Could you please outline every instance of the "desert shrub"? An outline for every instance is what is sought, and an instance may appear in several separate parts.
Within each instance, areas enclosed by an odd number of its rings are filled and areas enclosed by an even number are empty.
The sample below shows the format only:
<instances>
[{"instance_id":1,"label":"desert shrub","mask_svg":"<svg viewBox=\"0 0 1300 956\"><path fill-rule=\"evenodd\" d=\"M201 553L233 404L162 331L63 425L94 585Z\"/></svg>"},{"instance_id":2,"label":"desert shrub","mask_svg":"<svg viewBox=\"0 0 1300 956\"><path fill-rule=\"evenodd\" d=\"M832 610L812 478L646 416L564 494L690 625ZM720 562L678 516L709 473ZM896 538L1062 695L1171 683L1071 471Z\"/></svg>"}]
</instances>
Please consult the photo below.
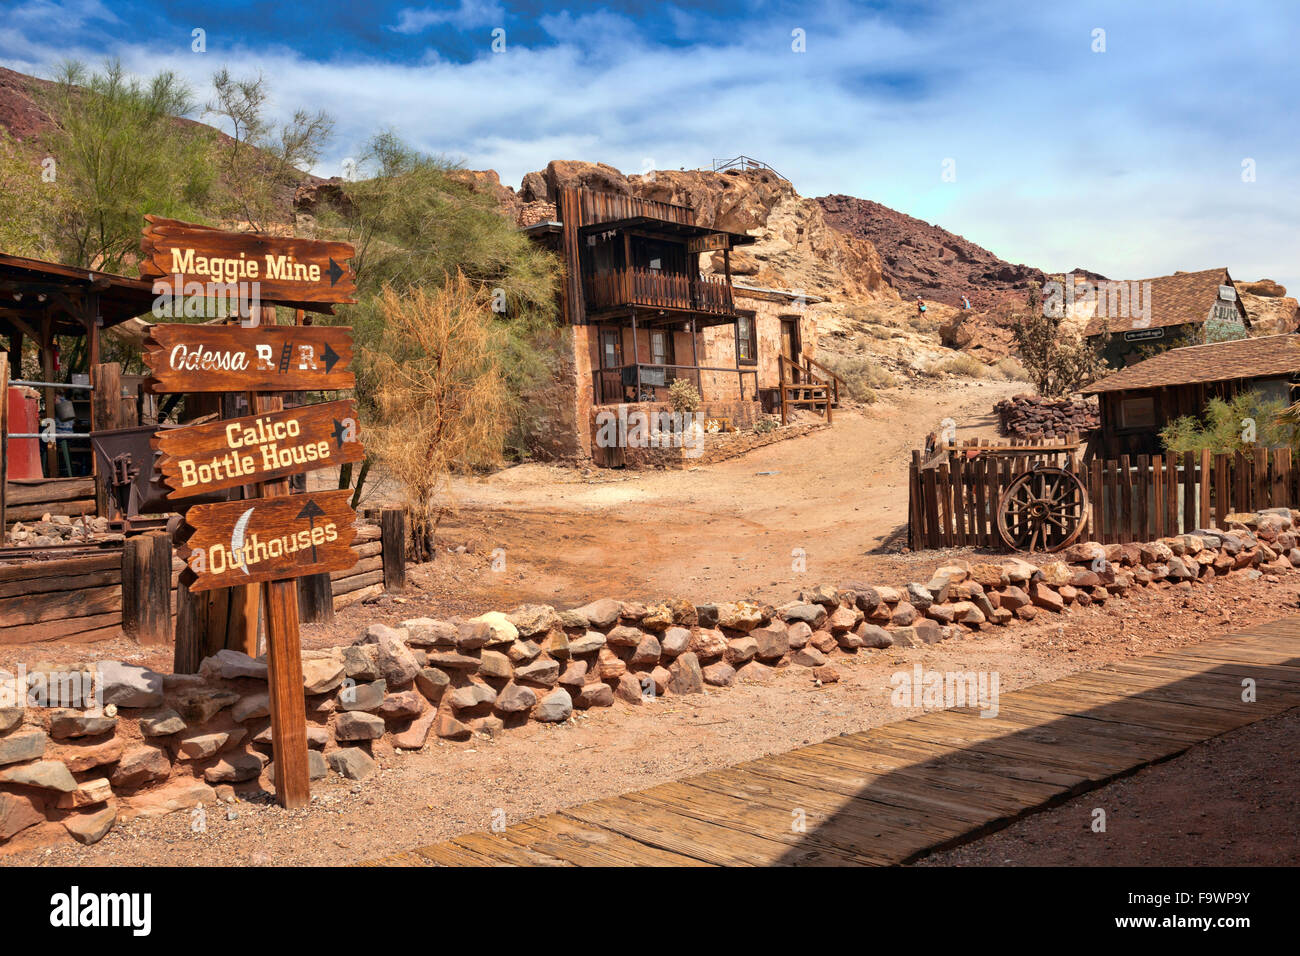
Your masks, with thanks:
<instances>
[{"instance_id":1,"label":"desert shrub","mask_svg":"<svg viewBox=\"0 0 1300 956\"><path fill-rule=\"evenodd\" d=\"M509 396L501 364L500 329L493 321L488 295L458 272L438 288L383 289L378 298L386 319L380 337L363 351L377 382L371 416L366 433L370 453L388 476L397 482L404 495L416 559L425 559L432 554L432 537L440 517L451 509L450 484L452 474L499 464L510 423Z\"/></svg>"},{"instance_id":2,"label":"desert shrub","mask_svg":"<svg viewBox=\"0 0 1300 956\"><path fill-rule=\"evenodd\" d=\"M1294 416L1279 399L1266 398L1260 392L1241 392L1228 401L1218 398L1209 401L1202 417L1184 416L1169 422L1160 432L1160 439L1166 451L1177 453L1208 451L1215 453L1230 453L1261 447L1297 447L1300 443L1300 417Z\"/></svg>"},{"instance_id":3,"label":"desert shrub","mask_svg":"<svg viewBox=\"0 0 1300 956\"><path fill-rule=\"evenodd\" d=\"M701 403L701 396L693 383L685 379L675 379L669 387L669 401L675 412L684 414L697 411Z\"/></svg>"},{"instance_id":4,"label":"desert shrub","mask_svg":"<svg viewBox=\"0 0 1300 956\"><path fill-rule=\"evenodd\" d=\"M1006 356L987 369L991 377L994 377L1009 381L1028 381L1028 375L1022 364L1013 356Z\"/></svg>"},{"instance_id":5,"label":"desert shrub","mask_svg":"<svg viewBox=\"0 0 1300 956\"><path fill-rule=\"evenodd\" d=\"M1081 336L1063 332L1064 310L1044 309L1040 290L1034 286L1026 309L1013 311L999 319L999 324L1012 329L1020 360L1029 379L1042 397L1055 398L1070 395L1101 375L1107 367L1102 355L1107 343L1108 335L1102 335L1095 346ZM1062 314L1048 314L1056 310Z\"/></svg>"},{"instance_id":6,"label":"desert shrub","mask_svg":"<svg viewBox=\"0 0 1300 956\"><path fill-rule=\"evenodd\" d=\"M949 358L937 361L926 369L926 373L932 376L947 374L973 378L981 378L986 376L987 372L986 366L976 358L968 354L959 354Z\"/></svg>"},{"instance_id":7,"label":"desert shrub","mask_svg":"<svg viewBox=\"0 0 1300 956\"><path fill-rule=\"evenodd\" d=\"M769 417L765 417L756 422L753 429L756 434L765 434L769 433L777 428L778 422L773 418Z\"/></svg>"},{"instance_id":8,"label":"desert shrub","mask_svg":"<svg viewBox=\"0 0 1300 956\"><path fill-rule=\"evenodd\" d=\"M844 356L820 353L817 360L837 374L843 381L845 389L851 399L865 403L870 403L876 400L876 389L891 387L897 383L894 376L869 356Z\"/></svg>"}]
</instances>

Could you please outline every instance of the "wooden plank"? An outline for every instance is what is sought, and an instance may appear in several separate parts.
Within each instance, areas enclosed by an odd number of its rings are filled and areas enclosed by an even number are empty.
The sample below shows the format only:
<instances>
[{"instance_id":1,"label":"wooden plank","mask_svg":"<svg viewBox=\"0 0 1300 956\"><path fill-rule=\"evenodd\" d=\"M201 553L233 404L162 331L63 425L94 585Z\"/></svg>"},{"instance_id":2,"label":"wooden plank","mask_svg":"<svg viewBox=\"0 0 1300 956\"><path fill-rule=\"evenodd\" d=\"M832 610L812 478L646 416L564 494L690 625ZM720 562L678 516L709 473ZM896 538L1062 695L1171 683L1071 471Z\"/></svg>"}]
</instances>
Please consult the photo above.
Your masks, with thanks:
<instances>
[{"instance_id":1,"label":"wooden plank","mask_svg":"<svg viewBox=\"0 0 1300 956\"><path fill-rule=\"evenodd\" d=\"M1182 532L1189 532L1197 526L1196 521L1197 517L1196 498L1197 487L1196 474L1196 455L1190 451L1186 451L1183 456L1183 479L1182 484L1184 497L1182 515L1183 519Z\"/></svg>"},{"instance_id":2,"label":"wooden plank","mask_svg":"<svg viewBox=\"0 0 1300 956\"><path fill-rule=\"evenodd\" d=\"M1133 478L1130 459L1129 455L1122 455L1119 460L1118 469L1119 478L1118 491L1120 498L1120 517L1121 543L1131 543L1135 537L1133 523Z\"/></svg>"},{"instance_id":3,"label":"wooden plank","mask_svg":"<svg viewBox=\"0 0 1300 956\"><path fill-rule=\"evenodd\" d=\"M570 820L558 814L552 814L508 828L505 834L508 839L524 841L541 852L582 866L649 866L708 867L713 865L690 856L674 853L633 840L611 830Z\"/></svg>"},{"instance_id":4,"label":"wooden plank","mask_svg":"<svg viewBox=\"0 0 1300 956\"><path fill-rule=\"evenodd\" d=\"M1134 533L1136 541L1149 541L1154 537L1150 517L1150 505L1152 486L1150 455L1139 455L1136 459L1136 470L1133 483L1135 499L1134 506Z\"/></svg>"},{"instance_id":5,"label":"wooden plank","mask_svg":"<svg viewBox=\"0 0 1300 956\"><path fill-rule=\"evenodd\" d=\"M121 638L121 612L113 610L94 614L62 616L48 621L31 624L20 624L0 628L0 644L9 645L32 643L54 640L89 640Z\"/></svg>"},{"instance_id":6,"label":"wooden plank","mask_svg":"<svg viewBox=\"0 0 1300 956\"><path fill-rule=\"evenodd\" d=\"M1088 486L1091 509L1090 520L1090 540L1101 542L1106 542L1107 525L1105 510L1105 498L1103 474L1103 464L1101 459L1095 458L1089 463L1089 476Z\"/></svg>"},{"instance_id":7,"label":"wooden plank","mask_svg":"<svg viewBox=\"0 0 1300 956\"><path fill-rule=\"evenodd\" d=\"M925 468L922 476L924 492L924 499L926 534L926 544L929 549L934 550L946 545L942 544L943 539L939 524L938 492L938 481L935 469L931 468Z\"/></svg>"},{"instance_id":8,"label":"wooden plank","mask_svg":"<svg viewBox=\"0 0 1300 956\"><path fill-rule=\"evenodd\" d=\"M145 384L155 394L174 392L193 393L243 391L302 391L351 389L356 381L350 368L353 352L350 328L338 326L264 326L153 324L145 341L143 359L152 374Z\"/></svg>"},{"instance_id":9,"label":"wooden plank","mask_svg":"<svg viewBox=\"0 0 1300 956\"><path fill-rule=\"evenodd\" d=\"M400 509L385 509L381 514L381 545L383 576L385 591L399 592L404 590L406 585L406 555L408 538L405 512Z\"/></svg>"},{"instance_id":10,"label":"wooden plank","mask_svg":"<svg viewBox=\"0 0 1300 956\"><path fill-rule=\"evenodd\" d=\"M1253 511L1268 507L1269 492L1268 459L1267 449L1257 446L1253 451L1253 472L1254 478L1252 499L1248 509Z\"/></svg>"},{"instance_id":11,"label":"wooden plank","mask_svg":"<svg viewBox=\"0 0 1300 956\"><path fill-rule=\"evenodd\" d=\"M938 464L936 471L936 480L939 491L942 513L942 521L941 530L943 547L950 548L954 546L956 541L956 533L953 520L952 489L951 478L947 462Z\"/></svg>"},{"instance_id":12,"label":"wooden plank","mask_svg":"<svg viewBox=\"0 0 1300 956\"><path fill-rule=\"evenodd\" d=\"M121 615L121 590L119 586L103 586L68 592L52 592L34 595L21 596L0 600L0 627L9 627L25 624L34 624L65 618L112 612Z\"/></svg>"},{"instance_id":13,"label":"wooden plank","mask_svg":"<svg viewBox=\"0 0 1300 956\"><path fill-rule=\"evenodd\" d=\"M1176 452L1166 452L1165 457L1165 488L1166 494L1165 509L1165 535L1172 536L1180 533L1177 503L1179 476Z\"/></svg>"},{"instance_id":14,"label":"wooden plank","mask_svg":"<svg viewBox=\"0 0 1300 956\"><path fill-rule=\"evenodd\" d=\"M1151 459L1151 471L1152 479L1150 505L1153 538L1157 539L1165 536L1165 499L1164 490L1165 478L1164 460L1161 455L1153 455Z\"/></svg>"},{"instance_id":15,"label":"wooden plank","mask_svg":"<svg viewBox=\"0 0 1300 956\"><path fill-rule=\"evenodd\" d=\"M1229 478L1230 472L1230 456L1224 452L1215 454L1213 490L1214 500L1214 522L1217 527L1226 527L1225 516L1231 511Z\"/></svg>"},{"instance_id":16,"label":"wooden plank","mask_svg":"<svg viewBox=\"0 0 1300 956\"><path fill-rule=\"evenodd\" d=\"M1211 501L1212 483L1211 479L1213 458L1211 450L1207 448L1200 451L1198 519L1197 528L1212 528L1212 514Z\"/></svg>"},{"instance_id":17,"label":"wooden plank","mask_svg":"<svg viewBox=\"0 0 1300 956\"><path fill-rule=\"evenodd\" d=\"M10 378L9 353L0 354L0 543L3 543L5 529L7 528L8 456L8 437L9 433L8 408L9 404L8 391ZM9 347L18 349L16 357L21 365L21 347L11 334Z\"/></svg>"}]
</instances>

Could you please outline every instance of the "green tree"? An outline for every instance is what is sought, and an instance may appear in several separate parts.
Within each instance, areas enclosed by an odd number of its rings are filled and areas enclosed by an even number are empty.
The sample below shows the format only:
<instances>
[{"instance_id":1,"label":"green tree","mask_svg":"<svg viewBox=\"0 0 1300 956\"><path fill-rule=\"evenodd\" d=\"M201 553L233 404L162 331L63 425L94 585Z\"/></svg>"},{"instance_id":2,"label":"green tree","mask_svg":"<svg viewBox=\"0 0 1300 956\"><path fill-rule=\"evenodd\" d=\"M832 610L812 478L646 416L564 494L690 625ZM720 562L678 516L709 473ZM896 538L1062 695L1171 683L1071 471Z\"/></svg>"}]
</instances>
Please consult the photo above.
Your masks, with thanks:
<instances>
[{"instance_id":1,"label":"green tree","mask_svg":"<svg viewBox=\"0 0 1300 956\"><path fill-rule=\"evenodd\" d=\"M1043 308L1038 288L1033 288L1026 310L1013 313L1002 325L1010 325L1025 373L1040 395L1051 398L1068 396L1101 375L1107 367L1103 356L1107 335L1096 345L1091 344L1079 334L1065 331L1063 327L1064 315L1049 314L1052 310Z\"/></svg>"},{"instance_id":2,"label":"green tree","mask_svg":"<svg viewBox=\"0 0 1300 956\"><path fill-rule=\"evenodd\" d=\"M59 123L47 139L59 188L53 226L54 242L63 263L118 272L138 248L143 214L150 213L182 218L197 218L210 193L214 177L206 156L212 136L199 125L180 122L194 110L190 90L175 74L165 70L146 82L128 75L118 61L109 61L102 72L91 72L81 63L69 60L60 66L52 87L43 94L48 111Z\"/></svg>"},{"instance_id":3,"label":"green tree","mask_svg":"<svg viewBox=\"0 0 1300 956\"><path fill-rule=\"evenodd\" d=\"M1240 392L1230 400L1215 398L1208 401L1203 417L1184 416L1169 422L1160 432L1161 442L1167 451L1176 453L1210 451L1216 454L1250 450L1258 447L1271 448L1300 446L1300 418L1285 410L1284 401L1264 397L1259 391Z\"/></svg>"},{"instance_id":4,"label":"green tree","mask_svg":"<svg viewBox=\"0 0 1300 956\"><path fill-rule=\"evenodd\" d=\"M59 201L59 187L57 180L43 174L45 169L35 151L13 139L7 130L0 129L0 249L10 254L40 258L54 255L56 251L49 210Z\"/></svg>"}]
</instances>

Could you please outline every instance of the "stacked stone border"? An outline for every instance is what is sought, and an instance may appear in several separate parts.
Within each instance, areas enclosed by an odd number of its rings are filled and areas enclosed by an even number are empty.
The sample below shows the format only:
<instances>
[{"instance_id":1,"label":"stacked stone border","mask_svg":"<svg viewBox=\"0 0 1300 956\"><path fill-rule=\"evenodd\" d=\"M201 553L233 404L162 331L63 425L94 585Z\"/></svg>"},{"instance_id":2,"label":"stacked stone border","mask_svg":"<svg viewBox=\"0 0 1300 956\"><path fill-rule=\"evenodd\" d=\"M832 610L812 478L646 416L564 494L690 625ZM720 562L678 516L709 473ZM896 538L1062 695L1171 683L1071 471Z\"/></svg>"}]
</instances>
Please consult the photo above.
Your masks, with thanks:
<instances>
[{"instance_id":1,"label":"stacked stone border","mask_svg":"<svg viewBox=\"0 0 1300 956\"><path fill-rule=\"evenodd\" d=\"M824 684L838 680L834 659L899 646L917 647L1059 613L1068 606L1121 601L1150 587L1184 589L1231 574L1250 581L1300 568L1299 511L1275 509L1226 517L1226 530L1211 528L1147 543L1075 545L1041 567L1017 558L944 564L929 580L892 588L861 583L810 587L796 600L776 607L747 601L696 605L680 599L650 605L605 598L568 611L535 604L464 620L411 619L396 627L372 623L352 646L302 653L311 776L316 780L332 773L357 782L373 772L375 755L422 748L432 740L494 736L530 722L562 723L580 709L641 705L648 697L696 694L742 681L766 682L781 668L799 668ZM205 659L196 675L161 674L117 661L79 667L99 669L103 712L43 707L0 707L0 844L34 825L59 824L82 844L98 841L119 821L183 810L269 785L273 777L265 662L229 649ZM29 668L40 680L56 668L37 664Z\"/></svg>"}]
</instances>

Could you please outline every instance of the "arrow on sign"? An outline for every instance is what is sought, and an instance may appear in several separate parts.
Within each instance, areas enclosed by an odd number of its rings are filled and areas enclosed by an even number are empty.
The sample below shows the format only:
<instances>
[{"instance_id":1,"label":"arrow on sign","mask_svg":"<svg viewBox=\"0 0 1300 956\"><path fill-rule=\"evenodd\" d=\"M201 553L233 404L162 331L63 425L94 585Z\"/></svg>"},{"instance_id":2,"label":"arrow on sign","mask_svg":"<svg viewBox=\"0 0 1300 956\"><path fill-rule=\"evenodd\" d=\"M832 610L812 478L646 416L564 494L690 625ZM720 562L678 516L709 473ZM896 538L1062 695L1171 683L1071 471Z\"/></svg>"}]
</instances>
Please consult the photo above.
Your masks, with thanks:
<instances>
[{"instance_id":1,"label":"arrow on sign","mask_svg":"<svg viewBox=\"0 0 1300 956\"><path fill-rule=\"evenodd\" d=\"M326 375L330 373L333 367L338 361L340 357L332 348L330 344L326 342L323 349L322 356L325 362Z\"/></svg>"},{"instance_id":2,"label":"arrow on sign","mask_svg":"<svg viewBox=\"0 0 1300 956\"><path fill-rule=\"evenodd\" d=\"M309 528L314 530L314 524L315 518L326 513L318 506L314 500L310 499L296 517L309 519ZM317 559L317 547L313 539L312 548L312 559L314 563Z\"/></svg>"},{"instance_id":3,"label":"arrow on sign","mask_svg":"<svg viewBox=\"0 0 1300 956\"><path fill-rule=\"evenodd\" d=\"M339 278L344 274L344 270L339 266L333 257L329 257L329 266L327 272L330 278L330 283L333 287Z\"/></svg>"}]
</instances>

